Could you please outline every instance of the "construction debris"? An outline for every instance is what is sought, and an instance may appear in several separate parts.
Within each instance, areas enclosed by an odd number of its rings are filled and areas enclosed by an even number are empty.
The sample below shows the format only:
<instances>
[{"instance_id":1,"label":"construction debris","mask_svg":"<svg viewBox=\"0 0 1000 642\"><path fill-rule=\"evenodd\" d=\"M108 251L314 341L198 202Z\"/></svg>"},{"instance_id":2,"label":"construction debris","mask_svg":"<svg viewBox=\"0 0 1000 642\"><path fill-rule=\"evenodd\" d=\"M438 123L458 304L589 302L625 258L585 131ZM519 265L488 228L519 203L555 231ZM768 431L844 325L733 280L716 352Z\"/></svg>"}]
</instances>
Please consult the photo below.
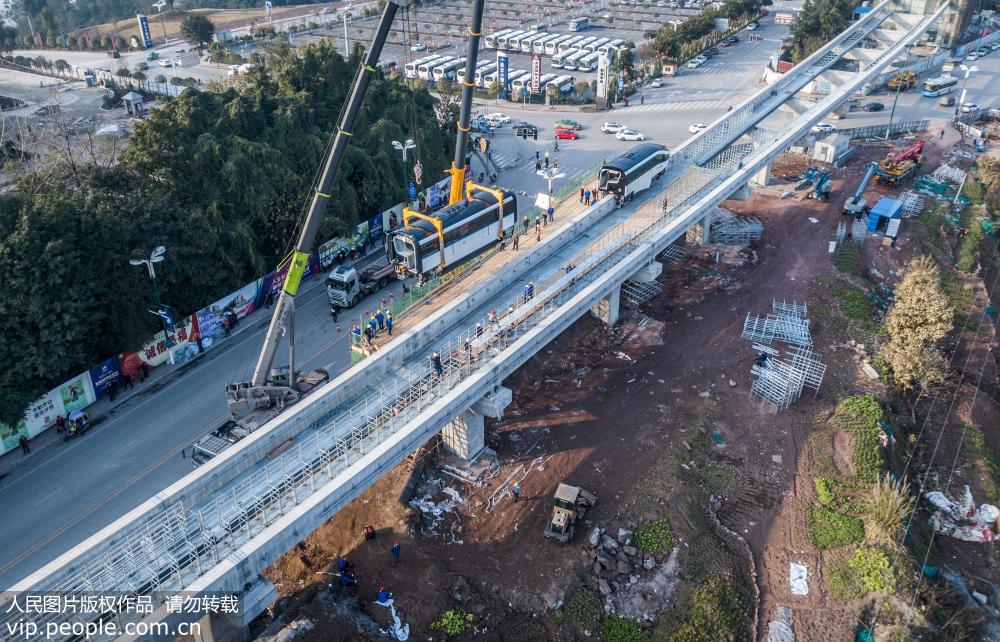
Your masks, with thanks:
<instances>
[{"instance_id":1,"label":"construction debris","mask_svg":"<svg viewBox=\"0 0 1000 642\"><path fill-rule=\"evenodd\" d=\"M952 166L946 163L939 166L932 174L933 179L939 182L951 182L955 184L961 184L966 179L967 171Z\"/></svg>"},{"instance_id":2,"label":"construction debris","mask_svg":"<svg viewBox=\"0 0 1000 642\"><path fill-rule=\"evenodd\" d=\"M997 539L997 522L1000 517L1000 509L993 505L983 503L977 510L970 489L966 484L961 500L951 500L938 490L925 493L925 498L936 510L932 513L929 522L934 531L963 541L978 542L991 542Z\"/></svg>"},{"instance_id":3,"label":"construction debris","mask_svg":"<svg viewBox=\"0 0 1000 642\"><path fill-rule=\"evenodd\" d=\"M442 479L436 478L422 484L415 496L409 503L410 506L420 511L422 516L421 533L434 537L442 537L450 544L463 544L464 542L456 537L455 532L461 528L461 523L457 509L464 501L456 490L450 487L445 487ZM450 522L446 531L441 528L447 516ZM435 503L434 498L443 494L446 496Z\"/></svg>"},{"instance_id":4,"label":"construction debris","mask_svg":"<svg viewBox=\"0 0 1000 642\"><path fill-rule=\"evenodd\" d=\"M921 193L915 192L911 190L907 190L901 194L899 200L902 210L902 216L905 218L914 218L923 210L926 200L926 196Z\"/></svg>"},{"instance_id":5,"label":"construction debris","mask_svg":"<svg viewBox=\"0 0 1000 642\"><path fill-rule=\"evenodd\" d=\"M622 283L621 290L621 295L627 304L637 307L659 295L663 288L658 281L643 282L639 282L628 280Z\"/></svg>"}]
</instances>

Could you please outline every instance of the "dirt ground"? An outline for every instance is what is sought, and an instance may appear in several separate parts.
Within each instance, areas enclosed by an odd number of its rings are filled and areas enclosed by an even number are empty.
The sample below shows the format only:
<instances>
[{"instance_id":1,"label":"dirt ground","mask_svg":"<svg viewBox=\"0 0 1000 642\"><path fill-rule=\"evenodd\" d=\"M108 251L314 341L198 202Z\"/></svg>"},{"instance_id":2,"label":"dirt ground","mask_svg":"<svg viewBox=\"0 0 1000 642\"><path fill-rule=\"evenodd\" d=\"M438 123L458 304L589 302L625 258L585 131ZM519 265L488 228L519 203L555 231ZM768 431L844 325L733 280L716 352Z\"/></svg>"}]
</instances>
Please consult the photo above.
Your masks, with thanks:
<instances>
[{"instance_id":1,"label":"dirt ground","mask_svg":"<svg viewBox=\"0 0 1000 642\"><path fill-rule=\"evenodd\" d=\"M443 639L430 625L449 609L472 613L474 623L465 636L493 640L569 640L596 637L600 614L580 615L580 588L598 594L599 578L591 569L597 552L588 540L593 525L613 534L665 517L679 547L636 580L612 580L616 607L656 611L642 625L653 639L667 639L695 604L692 592L712 578L720 578L735 591L735 603L719 609L718 617L735 617L737 639L761 639L779 607L791 607L796 641L854 640L861 602L832 599L823 585L827 556L811 545L804 510L815 498L813 429L845 395L885 391L862 373L859 343L867 337L831 308L829 290L838 277L827 248L835 233L844 200L852 193L867 161L884 156L886 148L872 145L836 174L829 202L778 198L784 178L800 174L807 164L790 157L775 164L776 185L725 208L762 219L766 230L758 246L742 253L690 246L685 259L664 265L661 294L639 308L623 309L622 321L610 330L587 316L506 381L514 399L502 420L487 424L487 440L498 458L479 485L464 483L444 472L433 443L373 486L268 571L281 597L269 614L258 621L254 632L272 635L293 621L305 622L295 640L376 639L391 622L387 609L373 603L380 585L392 590L399 615L417 639ZM810 391L779 415L750 396L750 369L757 354L741 334L746 313L769 313L774 299L809 303L814 348L829 368L815 400ZM559 544L542 536L558 482L579 485L599 497L571 544ZM1000 438L996 386L973 397L978 369L970 365L953 414L930 421L933 438L962 420L988 427L987 439ZM897 285L899 270L918 248L909 236L917 224L906 221L896 247L887 248L870 236L860 254L888 286ZM984 556L983 546L938 538L939 554L965 575L997 581L992 552ZM984 358L995 337L976 333L974 324L963 333L956 357L968 354L996 382L995 361ZM335 575L337 554L345 554L357 567L358 589L340 589ZM790 594L789 562L808 566L808 596ZM830 445L835 465L850 469L850 436L842 433ZM927 166L933 168L957 135L950 131L944 142L930 141ZM949 437L934 465L947 470L959 446ZM379 529L375 541L364 541L360 532L367 523ZM395 540L402 546L402 560L395 566L388 550ZM967 279L976 305L986 305L973 279ZM878 185L866 192L870 202L890 189ZM507 490L516 481L524 490L516 503ZM424 512L408 505L411 496L423 501ZM969 468L956 483L978 473Z\"/></svg>"}]
</instances>

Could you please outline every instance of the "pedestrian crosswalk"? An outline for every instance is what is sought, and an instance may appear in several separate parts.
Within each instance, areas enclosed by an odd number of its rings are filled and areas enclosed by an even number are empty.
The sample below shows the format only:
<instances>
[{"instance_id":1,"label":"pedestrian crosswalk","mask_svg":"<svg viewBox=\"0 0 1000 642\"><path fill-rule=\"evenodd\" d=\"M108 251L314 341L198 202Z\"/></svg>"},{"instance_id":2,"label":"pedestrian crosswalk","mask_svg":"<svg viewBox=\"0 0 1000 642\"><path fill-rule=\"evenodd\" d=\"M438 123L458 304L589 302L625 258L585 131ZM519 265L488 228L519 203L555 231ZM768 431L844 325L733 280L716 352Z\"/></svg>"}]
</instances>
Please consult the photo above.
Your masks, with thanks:
<instances>
[{"instance_id":1,"label":"pedestrian crosswalk","mask_svg":"<svg viewBox=\"0 0 1000 642\"><path fill-rule=\"evenodd\" d=\"M697 110L707 110L719 108L724 106L724 100L715 100L687 101L678 101L640 105L631 105L628 107L615 108L614 113L630 113Z\"/></svg>"},{"instance_id":2,"label":"pedestrian crosswalk","mask_svg":"<svg viewBox=\"0 0 1000 642\"><path fill-rule=\"evenodd\" d=\"M711 74L720 75L725 75L734 78L757 78L763 75L762 70L754 70L734 71L730 65L722 64L710 64L699 68L695 73L699 75Z\"/></svg>"}]
</instances>

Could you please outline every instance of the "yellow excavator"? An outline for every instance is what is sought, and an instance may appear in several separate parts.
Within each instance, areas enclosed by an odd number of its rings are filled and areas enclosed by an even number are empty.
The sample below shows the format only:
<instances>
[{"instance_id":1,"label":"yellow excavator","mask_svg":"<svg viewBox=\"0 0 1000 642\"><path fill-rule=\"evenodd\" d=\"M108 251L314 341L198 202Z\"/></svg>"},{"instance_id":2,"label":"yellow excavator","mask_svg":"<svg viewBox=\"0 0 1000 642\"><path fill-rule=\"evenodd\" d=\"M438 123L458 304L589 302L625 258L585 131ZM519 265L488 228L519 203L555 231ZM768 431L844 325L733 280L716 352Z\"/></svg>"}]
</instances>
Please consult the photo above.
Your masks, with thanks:
<instances>
[{"instance_id":1,"label":"yellow excavator","mask_svg":"<svg viewBox=\"0 0 1000 642\"><path fill-rule=\"evenodd\" d=\"M888 81L887 85L888 89L895 91L899 90L906 91L917 85L916 73L910 71L905 71L896 75Z\"/></svg>"},{"instance_id":2,"label":"yellow excavator","mask_svg":"<svg viewBox=\"0 0 1000 642\"><path fill-rule=\"evenodd\" d=\"M560 483L555 492L552 516L544 531L544 536L565 543L569 542L573 537L576 523L582 519L587 509L593 507L597 501L597 496L578 487Z\"/></svg>"}]
</instances>

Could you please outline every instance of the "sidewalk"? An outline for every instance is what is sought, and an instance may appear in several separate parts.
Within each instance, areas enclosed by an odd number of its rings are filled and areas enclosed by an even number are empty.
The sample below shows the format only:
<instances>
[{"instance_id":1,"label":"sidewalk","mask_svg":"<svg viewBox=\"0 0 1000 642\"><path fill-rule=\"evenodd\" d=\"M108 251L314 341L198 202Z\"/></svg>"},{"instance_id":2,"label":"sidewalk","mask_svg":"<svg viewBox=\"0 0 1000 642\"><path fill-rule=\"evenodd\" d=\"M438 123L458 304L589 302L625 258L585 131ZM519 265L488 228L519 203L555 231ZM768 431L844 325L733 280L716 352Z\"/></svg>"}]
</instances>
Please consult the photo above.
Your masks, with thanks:
<instances>
[{"instance_id":1,"label":"sidewalk","mask_svg":"<svg viewBox=\"0 0 1000 642\"><path fill-rule=\"evenodd\" d=\"M164 364L150 369L150 374L142 384L136 379L132 390L121 391L113 403L105 396L84 410L92 419L92 428L87 433L101 429L101 424L132 401L157 392L171 384L193 368L228 351L235 344L231 340L246 332L267 328L274 309L265 307L254 311L241 319L239 325L230 331L230 336L216 338L212 346L188 361L174 365ZM56 446L72 443L64 440L65 434L57 432L53 426L30 440L31 454L23 454L20 448L16 448L0 456L0 481L24 463L29 463ZM325 285L325 272L305 281L300 289L300 296ZM377 245L356 263L367 262L380 253L381 249ZM220 381L216 392L222 396L224 382ZM87 440L85 435L79 439Z\"/></svg>"}]
</instances>

